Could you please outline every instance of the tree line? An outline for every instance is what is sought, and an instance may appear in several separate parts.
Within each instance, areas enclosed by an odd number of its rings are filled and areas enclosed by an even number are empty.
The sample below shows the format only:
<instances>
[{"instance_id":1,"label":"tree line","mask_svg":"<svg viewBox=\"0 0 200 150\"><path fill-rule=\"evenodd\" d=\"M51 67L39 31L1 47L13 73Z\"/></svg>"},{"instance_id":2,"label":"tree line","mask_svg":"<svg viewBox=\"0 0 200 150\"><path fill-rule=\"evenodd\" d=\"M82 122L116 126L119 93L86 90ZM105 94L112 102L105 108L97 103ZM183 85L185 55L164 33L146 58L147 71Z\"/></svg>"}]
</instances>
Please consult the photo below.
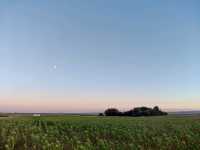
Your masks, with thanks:
<instances>
[{"instance_id":1,"label":"tree line","mask_svg":"<svg viewBox=\"0 0 200 150\"><path fill-rule=\"evenodd\" d=\"M144 107L137 107L127 111L122 112L115 108L110 108L106 109L104 113L100 113L99 115L101 116L105 115L106 116L157 116L168 115L168 113L166 112L161 111L158 106L153 107L153 108L146 107L142 106Z\"/></svg>"}]
</instances>

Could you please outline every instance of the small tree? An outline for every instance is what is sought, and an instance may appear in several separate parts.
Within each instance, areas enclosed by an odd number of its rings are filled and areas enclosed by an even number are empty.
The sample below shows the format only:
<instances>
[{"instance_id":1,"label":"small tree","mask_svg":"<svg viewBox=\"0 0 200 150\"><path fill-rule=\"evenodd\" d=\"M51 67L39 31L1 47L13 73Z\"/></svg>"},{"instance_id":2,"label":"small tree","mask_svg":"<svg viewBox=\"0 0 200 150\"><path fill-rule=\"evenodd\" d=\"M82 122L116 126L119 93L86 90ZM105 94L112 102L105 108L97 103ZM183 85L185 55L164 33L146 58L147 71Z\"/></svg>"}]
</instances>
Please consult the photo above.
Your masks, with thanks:
<instances>
[{"instance_id":1,"label":"small tree","mask_svg":"<svg viewBox=\"0 0 200 150\"><path fill-rule=\"evenodd\" d=\"M153 109L153 111L160 111L159 107L157 106L156 105Z\"/></svg>"},{"instance_id":2,"label":"small tree","mask_svg":"<svg viewBox=\"0 0 200 150\"><path fill-rule=\"evenodd\" d=\"M117 116L121 115L121 113L118 109L114 108L110 108L106 110L105 110L104 114L107 116Z\"/></svg>"},{"instance_id":3,"label":"small tree","mask_svg":"<svg viewBox=\"0 0 200 150\"><path fill-rule=\"evenodd\" d=\"M103 113L99 113L98 117L99 116L104 116L104 114Z\"/></svg>"}]
</instances>

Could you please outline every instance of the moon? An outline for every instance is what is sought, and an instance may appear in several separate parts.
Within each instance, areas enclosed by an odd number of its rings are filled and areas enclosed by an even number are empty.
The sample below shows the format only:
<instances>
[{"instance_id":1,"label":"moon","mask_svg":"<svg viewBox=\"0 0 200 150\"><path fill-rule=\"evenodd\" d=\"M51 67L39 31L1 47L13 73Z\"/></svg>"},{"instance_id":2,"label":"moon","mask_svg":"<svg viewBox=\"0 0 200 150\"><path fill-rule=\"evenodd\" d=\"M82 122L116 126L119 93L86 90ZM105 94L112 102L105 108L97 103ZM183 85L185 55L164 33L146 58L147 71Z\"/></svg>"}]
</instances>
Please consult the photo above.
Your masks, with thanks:
<instances>
[{"instance_id":1,"label":"moon","mask_svg":"<svg viewBox=\"0 0 200 150\"><path fill-rule=\"evenodd\" d=\"M54 64L53 69L57 69L57 65L55 65Z\"/></svg>"},{"instance_id":2,"label":"moon","mask_svg":"<svg viewBox=\"0 0 200 150\"><path fill-rule=\"evenodd\" d=\"M49 67L49 71L53 72L53 71L57 69L57 65L52 65Z\"/></svg>"}]
</instances>

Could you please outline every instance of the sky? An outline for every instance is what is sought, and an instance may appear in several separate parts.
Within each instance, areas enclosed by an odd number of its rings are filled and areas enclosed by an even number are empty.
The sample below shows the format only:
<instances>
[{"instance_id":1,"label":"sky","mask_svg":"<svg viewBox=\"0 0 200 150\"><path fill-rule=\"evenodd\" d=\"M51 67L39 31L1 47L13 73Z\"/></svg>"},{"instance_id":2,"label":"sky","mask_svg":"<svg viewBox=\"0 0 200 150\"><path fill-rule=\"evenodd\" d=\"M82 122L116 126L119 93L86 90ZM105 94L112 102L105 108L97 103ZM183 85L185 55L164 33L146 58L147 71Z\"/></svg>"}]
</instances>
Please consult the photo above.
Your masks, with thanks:
<instances>
[{"instance_id":1,"label":"sky","mask_svg":"<svg viewBox=\"0 0 200 150\"><path fill-rule=\"evenodd\" d=\"M152 1L146 0L128 0L124 1L116 0L61 0L57 1L51 0L27 0L13 1L1 0L0 6L0 112L99 112L104 110L109 107L116 107L122 110L129 109L139 106L147 106L151 107L156 105L160 106L163 110L200 110L200 58L200 2L197 0L172 0L164 1L156 0Z\"/></svg>"}]
</instances>

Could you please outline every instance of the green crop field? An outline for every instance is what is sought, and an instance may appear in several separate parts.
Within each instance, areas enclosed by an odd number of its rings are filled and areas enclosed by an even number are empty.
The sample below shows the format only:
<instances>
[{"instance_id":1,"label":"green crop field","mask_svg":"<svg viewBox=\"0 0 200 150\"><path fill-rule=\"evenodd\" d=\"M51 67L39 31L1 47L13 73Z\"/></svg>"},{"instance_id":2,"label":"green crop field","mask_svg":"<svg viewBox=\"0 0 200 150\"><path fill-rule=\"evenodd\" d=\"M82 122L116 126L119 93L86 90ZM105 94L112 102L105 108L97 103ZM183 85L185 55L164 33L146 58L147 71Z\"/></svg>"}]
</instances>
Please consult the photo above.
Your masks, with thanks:
<instances>
[{"instance_id":1,"label":"green crop field","mask_svg":"<svg viewBox=\"0 0 200 150\"><path fill-rule=\"evenodd\" d=\"M32 150L60 150L64 149L68 150L72 149L83 150L131 150L177 150L200 150L200 118L196 117L172 117L168 116L160 117L140 117L136 118L132 117L107 117L85 116L64 116L58 117L21 117L0 119L0 149L5 150L25 150L23 149Z\"/></svg>"}]
</instances>

